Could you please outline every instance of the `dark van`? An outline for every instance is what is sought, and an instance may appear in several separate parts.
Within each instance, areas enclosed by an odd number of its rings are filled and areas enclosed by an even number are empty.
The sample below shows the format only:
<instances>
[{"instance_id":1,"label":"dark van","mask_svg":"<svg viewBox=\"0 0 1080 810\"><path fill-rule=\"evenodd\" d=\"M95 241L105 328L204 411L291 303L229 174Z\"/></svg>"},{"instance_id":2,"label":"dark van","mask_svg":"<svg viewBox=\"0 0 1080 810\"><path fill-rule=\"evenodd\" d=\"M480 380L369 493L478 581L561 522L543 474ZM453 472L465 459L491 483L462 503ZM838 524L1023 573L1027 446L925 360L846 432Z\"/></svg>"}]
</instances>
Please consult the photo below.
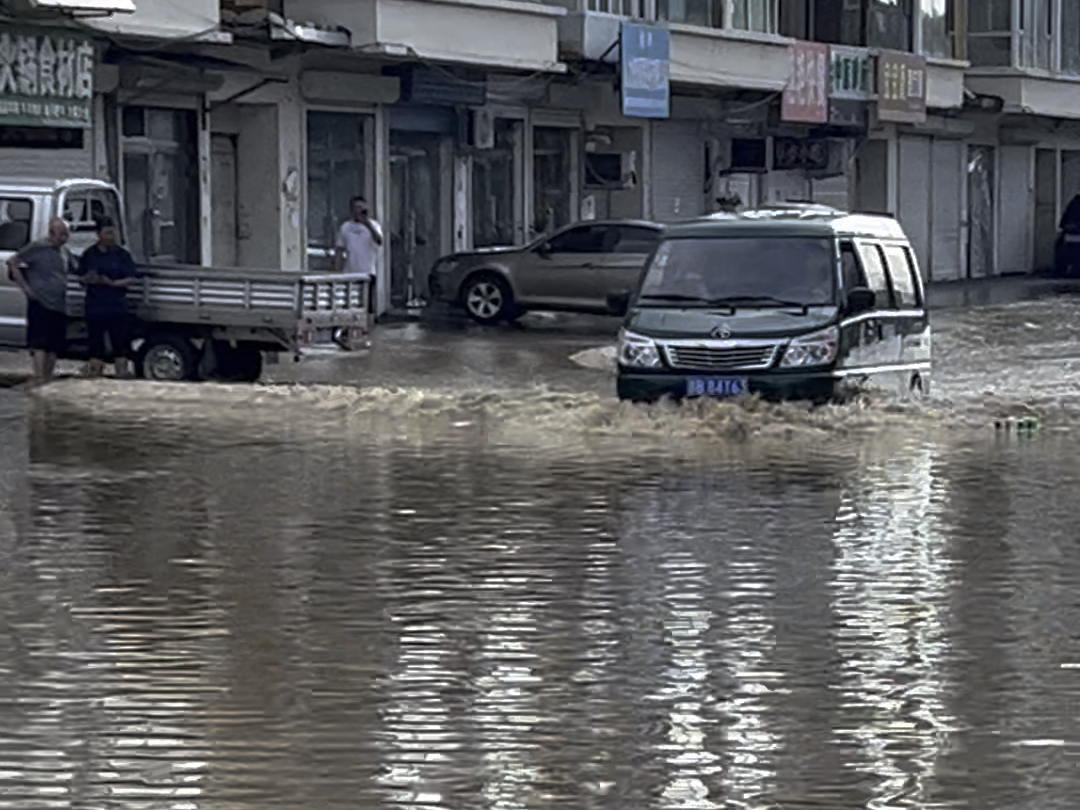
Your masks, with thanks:
<instances>
[{"instance_id":1,"label":"dark van","mask_svg":"<svg viewBox=\"0 0 1080 810\"><path fill-rule=\"evenodd\" d=\"M648 401L661 398L726 397L757 393L768 399L809 399L818 403L845 396L874 383L921 396L928 392L931 366L931 336L921 277L911 246L898 222L889 216L852 214L817 206L793 206L721 215L670 226L648 263L619 333L617 393L621 399Z\"/></svg>"}]
</instances>

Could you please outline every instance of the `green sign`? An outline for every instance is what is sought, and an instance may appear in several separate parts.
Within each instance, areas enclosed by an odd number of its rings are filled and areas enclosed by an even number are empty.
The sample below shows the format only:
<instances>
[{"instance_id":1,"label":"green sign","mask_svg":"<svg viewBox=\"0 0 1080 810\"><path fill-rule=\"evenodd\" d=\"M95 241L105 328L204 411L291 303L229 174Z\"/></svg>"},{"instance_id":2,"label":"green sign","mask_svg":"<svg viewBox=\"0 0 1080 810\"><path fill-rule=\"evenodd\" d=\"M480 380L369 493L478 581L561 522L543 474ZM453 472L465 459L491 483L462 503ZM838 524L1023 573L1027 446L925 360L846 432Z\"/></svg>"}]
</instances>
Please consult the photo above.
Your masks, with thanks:
<instances>
[{"instance_id":1,"label":"green sign","mask_svg":"<svg viewBox=\"0 0 1080 810\"><path fill-rule=\"evenodd\" d=\"M94 46L90 39L77 32L59 29L48 31L25 29L3 28L0 32L0 125L87 128L91 126L94 62Z\"/></svg>"}]
</instances>

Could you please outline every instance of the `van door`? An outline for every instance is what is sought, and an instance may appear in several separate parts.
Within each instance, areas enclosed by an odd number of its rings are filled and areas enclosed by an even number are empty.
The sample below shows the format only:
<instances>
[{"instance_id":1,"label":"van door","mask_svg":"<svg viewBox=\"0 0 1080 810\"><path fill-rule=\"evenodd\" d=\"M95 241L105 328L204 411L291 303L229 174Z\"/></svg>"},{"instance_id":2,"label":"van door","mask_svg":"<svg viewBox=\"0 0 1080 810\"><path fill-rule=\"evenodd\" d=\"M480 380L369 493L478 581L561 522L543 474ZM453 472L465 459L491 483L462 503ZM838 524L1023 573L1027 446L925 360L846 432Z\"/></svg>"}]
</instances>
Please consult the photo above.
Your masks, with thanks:
<instances>
[{"instance_id":1,"label":"van door","mask_svg":"<svg viewBox=\"0 0 1080 810\"><path fill-rule=\"evenodd\" d=\"M898 313L897 324L900 341L900 361L903 368L913 374L922 366L928 367L931 357L929 322L924 303L916 258L908 245L887 244L882 246L888 272L897 300Z\"/></svg>"},{"instance_id":2,"label":"van door","mask_svg":"<svg viewBox=\"0 0 1080 810\"><path fill-rule=\"evenodd\" d=\"M868 319L866 329L874 329L874 351L869 353L867 364L874 367L895 365L900 359L900 329L896 327L896 297L885 266L885 256L881 252L881 245L876 242L864 240L858 243L859 256L862 260L867 282L877 297L877 306Z\"/></svg>"},{"instance_id":3,"label":"van door","mask_svg":"<svg viewBox=\"0 0 1080 810\"><path fill-rule=\"evenodd\" d=\"M0 345L12 348L21 348L25 347L26 309L26 299L24 293L8 278L7 261L13 254L31 241L36 236L34 226L37 206L41 203L29 195L7 194L0 197L0 265Z\"/></svg>"},{"instance_id":4,"label":"van door","mask_svg":"<svg viewBox=\"0 0 1080 810\"><path fill-rule=\"evenodd\" d=\"M875 292L876 305L874 310L845 319L846 343L850 348L845 365L853 369L864 369L866 374L871 375L897 364L900 355L899 334L896 327L896 311L893 292L886 271L883 257L877 243L861 241L856 243L845 242L841 243L842 258L845 250L857 257L862 284Z\"/></svg>"}]
</instances>

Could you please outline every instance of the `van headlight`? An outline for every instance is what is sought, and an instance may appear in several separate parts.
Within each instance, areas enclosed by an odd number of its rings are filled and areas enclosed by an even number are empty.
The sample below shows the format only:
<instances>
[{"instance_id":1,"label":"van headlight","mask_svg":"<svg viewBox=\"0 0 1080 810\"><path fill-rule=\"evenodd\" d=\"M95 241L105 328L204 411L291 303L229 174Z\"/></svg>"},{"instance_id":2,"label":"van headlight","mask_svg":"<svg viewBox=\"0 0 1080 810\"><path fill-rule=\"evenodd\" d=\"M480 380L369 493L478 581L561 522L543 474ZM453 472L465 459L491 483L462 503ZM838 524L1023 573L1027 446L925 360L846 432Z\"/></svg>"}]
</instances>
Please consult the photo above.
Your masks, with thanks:
<instances>
[{"instance_id":1,"label":"van headlight","mask_svg":"<svg viewBox=\"0 0 1080 810\"><path fill-rule=\"evenodd\" d=\"M663 365L657 345L652 339L621 329L619 333L618 350L618 361L622 366L637 368L658 368Z\"/></svg>"},{"instance_id":2,"label":"van headlight","mask_svg":"<svg viewBox=\"0 0 1080 810\"><path fill-rule=\"evenodd\" d=\"M839 340L839 329L835 326L830 327L792 340L785 350L780 364L780 368L789 368L815 366L827 364L833 361L837 355Z\"/></svg>"}]
</instances>

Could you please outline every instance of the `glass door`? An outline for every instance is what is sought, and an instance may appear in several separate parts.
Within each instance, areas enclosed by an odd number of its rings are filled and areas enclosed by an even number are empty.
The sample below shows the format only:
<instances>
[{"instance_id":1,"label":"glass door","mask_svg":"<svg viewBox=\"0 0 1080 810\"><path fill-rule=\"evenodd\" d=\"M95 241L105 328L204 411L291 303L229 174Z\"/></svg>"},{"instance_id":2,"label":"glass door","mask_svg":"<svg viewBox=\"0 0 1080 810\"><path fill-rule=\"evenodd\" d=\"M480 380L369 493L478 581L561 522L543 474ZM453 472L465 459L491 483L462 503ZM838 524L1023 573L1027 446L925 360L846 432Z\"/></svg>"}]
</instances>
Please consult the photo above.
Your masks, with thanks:
<instances>
[{"instance_id":1,"label":"glass door","mask_svg":"<svg viewBox=\"0 0 1080 810\"><path fill-rule=\"evenodd\" d=\"M132 252L137 260L159 263L197 263L199 259L199 185L196 167L194 134L195 130L194 113L185 110L127 107L123 113L123 184Z\"/></svg>"},{"instance_id":2,"label":"glass door","mask_svg":"<svg viewBox=\"0 0 1080 810\"><path fill-rule=\"evenodd\" d=\"M478 248L519 244L524 241L520 204L518 198L522 145L522 121L500 118L494 121L494 143L491 149L479 150L474 154L472 164L472 225L473 247Z\"/></svg>"},{"instance_id":3,"label":"glass door","mask_svg":"<svg viewBox=\"0 0 1080 810\"><path fill-rule=\"evenodd\" d=\"M389 240L390 254L390 305L396 308L412 308L420 305L426 294L427 273L441 255L442 243L443 200L441 174L441 152L442 136L437 134L394 131L391 135Z\"/></svg>"},{"instance_id":4,"label":"glass door","mask_svg":"<svg viewBox=\"0 0 1080 810\"><path fill-rule=\"evenodd\" d=\"M350 215L350 199L357 195L366 196L371 204L372 193L368 186L367 145L371 139L372 119L367 115L346 113L311 111L307 117L307 260L309 269L320 272L333 270L333 252L339 227ZM378 220L380 215L372 206L372 214Z\"/></svg>"}]
</instances>

